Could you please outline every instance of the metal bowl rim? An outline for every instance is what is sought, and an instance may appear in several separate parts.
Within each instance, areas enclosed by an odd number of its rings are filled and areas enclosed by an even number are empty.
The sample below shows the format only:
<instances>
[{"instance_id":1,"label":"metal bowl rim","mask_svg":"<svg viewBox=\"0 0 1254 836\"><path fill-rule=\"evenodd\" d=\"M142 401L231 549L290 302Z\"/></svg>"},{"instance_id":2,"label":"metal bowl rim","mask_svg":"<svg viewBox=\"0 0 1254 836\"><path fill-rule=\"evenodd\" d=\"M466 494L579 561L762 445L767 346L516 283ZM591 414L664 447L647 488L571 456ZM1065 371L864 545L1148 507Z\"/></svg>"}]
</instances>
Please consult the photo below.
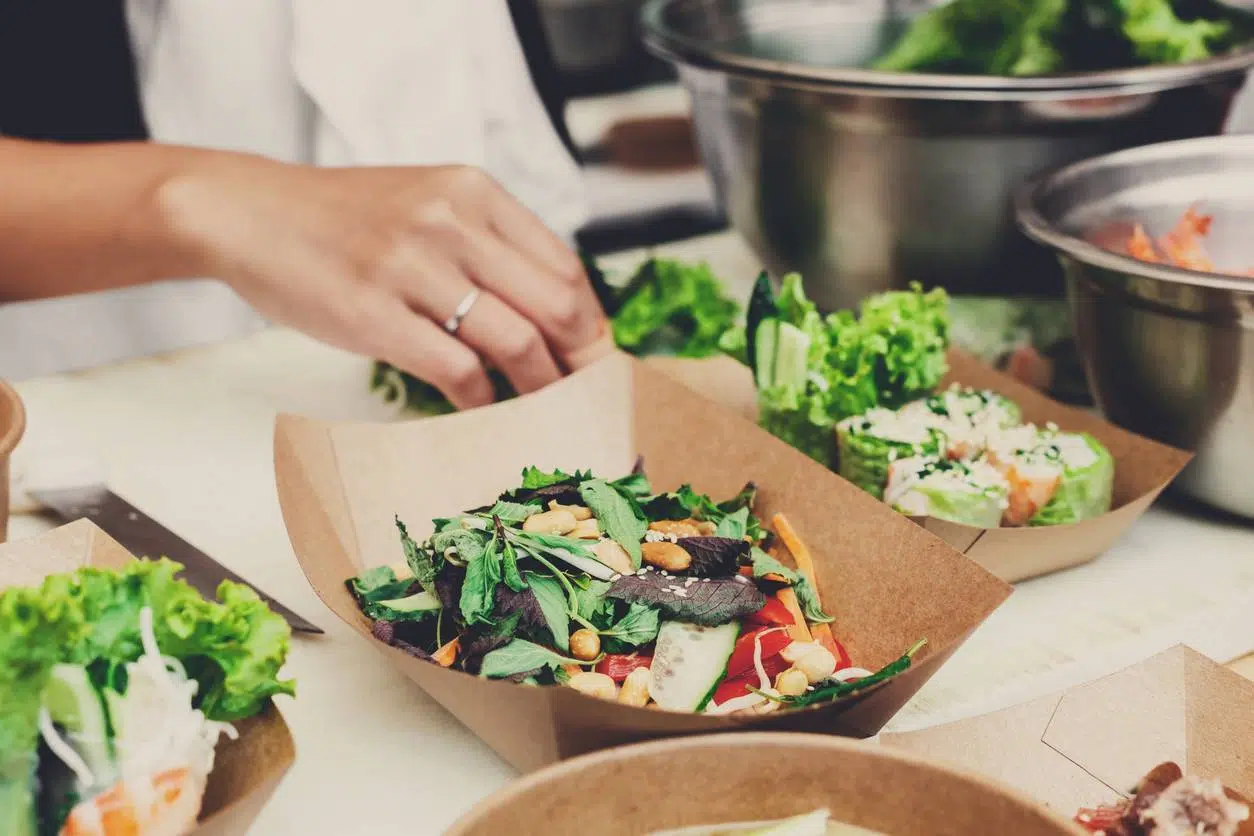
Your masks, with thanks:
<instances>
[{"instance_id":1,"label":"metal bowl rim","mask_svg":"<svg viewBox=\"0 0 1254 836\"><path fill-rule=\"evenodd\" d=\"M959 91L967 99L978 93L989 99L1013 99L1030 92L1078 93L1082 91L1120 92L1123 88L1136 88L1137 93L1186 87L1226 73L1249 69L1254 63L1254 41L1226 54L1194 62L1103 71L1027 77L887 72L860 68L815 67L796 63L732 54L666 27L662 13L678 0L647 0L640 12L643 41L650 50L666 60L769 81L773 83L872 90L891 87L904 96L946 98Z\"/></svg>"},{"instance_id":2,"label":"metal bowl rim","mask_svg":"<svg viewBox=\"0 0 1254 836\"><path fill-rule=\"evenodd\" d=\"M1015 192L1014 207L1017 224L1026 235L1036 241L1093 266L1166 282L1254 295L1254 279L1192 270L1140 261L1131 257L1112 252L1061 230L1041 213L1037 206L1038 198L1060 180L1082 177L1090 172L1117 165L1160 160L1177 156L1192 150L1214 148L1219 151L1245 151L1254 157L1254 134L1201 137L1153 144L1119 151L1087 159L1046 172L1026 181Z\"/></svg>"}]
</instances>

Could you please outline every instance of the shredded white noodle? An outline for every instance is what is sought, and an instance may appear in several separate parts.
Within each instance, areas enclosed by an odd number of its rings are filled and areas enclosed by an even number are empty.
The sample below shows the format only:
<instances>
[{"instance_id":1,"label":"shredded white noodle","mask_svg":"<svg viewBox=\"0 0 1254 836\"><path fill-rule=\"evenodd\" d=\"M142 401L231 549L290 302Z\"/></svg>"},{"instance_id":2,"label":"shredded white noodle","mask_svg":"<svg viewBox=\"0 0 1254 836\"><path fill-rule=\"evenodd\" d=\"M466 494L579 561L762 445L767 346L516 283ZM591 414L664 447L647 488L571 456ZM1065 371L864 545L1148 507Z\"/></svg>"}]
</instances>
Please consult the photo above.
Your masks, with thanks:
<instances>
[{"instance_id":1,"label":"shredded white noodle","mask_svg":"<svg viewBox=\"0 0 1254 836\"><path fill-rule=\"evenodd\" d=\"M72 771L79 782L84 786L92 786L95 781L95 777L85 761L70 744L59 735L48 712L45 708L40 708L38 721L40 732L50 751L55 755Z\"/></svg>"}]
</instances>

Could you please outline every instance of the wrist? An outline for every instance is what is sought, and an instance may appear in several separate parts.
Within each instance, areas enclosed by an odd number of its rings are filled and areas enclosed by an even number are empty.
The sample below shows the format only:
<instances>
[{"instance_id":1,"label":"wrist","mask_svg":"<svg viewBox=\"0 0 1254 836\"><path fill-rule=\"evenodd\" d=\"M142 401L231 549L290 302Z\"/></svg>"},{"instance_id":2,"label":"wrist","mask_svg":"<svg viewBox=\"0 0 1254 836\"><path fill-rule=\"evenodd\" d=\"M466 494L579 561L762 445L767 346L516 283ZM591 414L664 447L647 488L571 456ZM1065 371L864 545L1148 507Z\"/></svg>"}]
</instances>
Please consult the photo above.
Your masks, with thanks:
<instances>
[{"instance_id":1,"label":"wrist","mask_svg":"<svg viewBox=\"0 0 1254 836\"><path fill-rule=\"evenodd\" d=\"M171 153L168 167L162 171L147 194L141 212L143 235L149 236L148 245L153 251L160 252L169 278L215 278L231 284L233 271L221 245L222 231L236 221L231 203L232 186L242 176L248 178L250 169L278 164L260 157L240 153L201 149L168 147Z\"/></svg>"}]
</instances>

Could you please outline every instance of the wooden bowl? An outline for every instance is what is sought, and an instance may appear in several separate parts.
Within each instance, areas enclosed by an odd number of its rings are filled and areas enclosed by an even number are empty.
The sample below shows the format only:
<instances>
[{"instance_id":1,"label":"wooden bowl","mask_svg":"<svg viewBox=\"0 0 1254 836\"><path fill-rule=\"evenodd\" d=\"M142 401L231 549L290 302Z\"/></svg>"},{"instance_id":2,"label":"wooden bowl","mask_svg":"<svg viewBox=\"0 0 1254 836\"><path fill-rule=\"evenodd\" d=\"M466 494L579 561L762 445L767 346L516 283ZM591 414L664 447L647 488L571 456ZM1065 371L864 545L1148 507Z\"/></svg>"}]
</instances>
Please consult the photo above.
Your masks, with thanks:
<instances>
[{"instance_id":1,"label":"wooden bowl","mask_svg":"<svg viewBox=\"0 0 1254 836\"><path fill-rule=\"evenodd\" d=\"M580 836L594 831L599 836L644 836L657 830L772 820L827 808L833 819L891 836L926 833L935 836L966 836L973 833L1012 833L1018 836L1077 836L1085 831L1030 799L989 780L941 766L873 744L820 735L781 733L741 733L671 739L610 750L570 760L527 776L487 799L449 830L445 836L489 836L506 832L519 836Z\"/></svg>"}]
</instances>

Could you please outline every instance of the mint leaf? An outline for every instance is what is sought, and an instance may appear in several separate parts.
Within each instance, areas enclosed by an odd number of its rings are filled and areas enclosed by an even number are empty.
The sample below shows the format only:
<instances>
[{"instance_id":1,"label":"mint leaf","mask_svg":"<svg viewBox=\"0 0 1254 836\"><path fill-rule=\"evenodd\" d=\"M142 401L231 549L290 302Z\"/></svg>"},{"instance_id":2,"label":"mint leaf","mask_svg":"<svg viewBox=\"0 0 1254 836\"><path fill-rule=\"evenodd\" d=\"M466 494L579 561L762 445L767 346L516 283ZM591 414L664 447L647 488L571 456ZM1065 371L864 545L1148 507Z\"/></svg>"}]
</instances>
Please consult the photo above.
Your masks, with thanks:
<instances>
[{"instance_id":1,"label":"mint leaf","mask_svg":"<svg viewBox=\"0 0 1254 836\"><path fill-rule=\"evenodd\" d=\"M652 494L652 488L646 476L640 472L635 472L613 481L609 484L621 493L638 498L646 498Z\"/></svg>"},{"instance_id":2,"label":"mint leaf","mask_svg":"<svg viewBox=\"0 0 1254 836\"><path fill-rule=\"evenodd\" d=\"M568 602L561 583L554 577L537 573L527 572L523 577L538 602L556 646L563 651L569 651L569 629Z\"/></svg>"},{"instance_id":3,"label":"mint leaf","mask_svg":"<svg viewBox=\"0 0 1254 836\"><path fill-rule=\"evenodd\" d=\"M483 515L492 518L498 518L504 523L518 524L523 522L529 517L541 511L542 507L535 503L522 503L500 500Z\"/></svg>"},{"instance_id":4,"label":"mint leaf","mask_svg":"<svg viewBox=\"0 0 1254 836\"><path fill-rule=\"evenodd\" d=\"M559 469L549 473L544 472L533 466L529 466L522 471L522 488L534 490L566 483L575 484L591 478L591 471L577 471L573 474L567 474Z\"/></svg>"},{"instance_id":5,"label":"mint leaf","mask_svg":"<svg viewBox=\"0 0 1254 836\"><path fill-rule=\"evenodd\" d=\"M656 639L660 628L659 611L644 604L635 603L630 605L628 611L619 621L600 633L603 636L634 647L650 643Z\"/></svg>"},{"instance_id":6,"label":"mint leaf","mask_svg":"<svg viewBox=\"0 0 1254 836\"><path fill-rule=\"evenodd\" d=\"M817 594L806 578L797 571L789 568L761 549L755 547L751 550L754 578L762 578L771 574L783 577L793 588L806 620L813 623L829 623L835 620L823 611L819 603Z\"/></svg>"},{"instance_id":7,"label":"mint leaf","mask_svg":"<svg viewBox=\"0 0 1254 836\"><path fill-rule=\"evenodd\" d=\"M605 534L620 544L632 559L633 566L639 567L641 563L641 541L648 528L647 522L636 515L631 502L612 486L602 480L596 479L582 483L579 489L580 495L599 522Z\"/></svg>"},{"instance_id":8,"label":"mint leaf","mask_svg":"<svg viewBox=\"0 0 1254 836\"><path fill-rule=\"evenodd\" d=\"M700 579L668 576L664 578L659 572L649 571L641 575L626 575L613 582L607 594L608 597L636 604L644 604L657 609L668 618L704 626L719 626L759 611L766 602L765 595L753 584L736 576L730 579Z\"/></svg>"},{"instance_id":9,"label":"mint leaf","mask_svg":"<svg viewBox=\"0 0 1254 836\"><path fill-rule=\"evenodd\" d=\"M467 564L465 579L462 586L459 605L464 620L467 624L488 623L494 606L496 585L501 581L501 569L500 560L494 539L482 552L479 556Z\"/></svg>"},{"instance_id":10,"label":"mint leaf","mask_svg":"<svg viewBox=\"0 0 1254 836\"><path fill-rule=\"evenodd\" d=\"M436 568L430 554L410 537L406 527L399 517L394 517L395 523L401 539L403 551L406 561L418 582L425 589L430 589L434 581Z\"/></svg>"},{"instance_id":11,"label":"mint leaf","mask_svg":"<svg viewBox=\"0 0 1254 836\"><path fill-rule=\"evenodd\" d=\"M748 532L749 509L746 507L727 515L720 520L717 525L716 535L720 537L743 539Z\"/></svg>"},{"instance_id":12,"label":"mint leaf","mask_svg":"<svg viewBox=\"0 0 1254 836\"><path fill-rule=\"evenodd\" d=\"M360 575L347 581L349 589L362 607L373 602L403 597L414 582L413 577L398 581L392 569L387 566L381 566L366 570Z\"/></svg>"},{"instance_id":13,"label":"mint leaf","mask_svg":"<svg viewBox=\"0 0 1254 836\"><path fill-rule=\"evenodd\" d=\"M433 551L446 558L452 557L461 564L470 564L483 553L489 534L480 530L470 530L459 526L433 534L430 541Z\"/></svg>"},{"instance_id":14,"label":"mint leaf","mask_svg":"<svg viewBox=\"0 0 1254 836\"><path fill-rule=\"evenodd\" d=\"M603 581L589 580L584 586L575 585L575 610L580 617L595 624L606 623L602 618L607 612L609 603L606 596L611 584Z\"/></svg>"},{"instance_id":15,"label":"mint leaf","mask_svg":"<svg viewBox=\"0 0 1254 836\"><path fill-rule=\"evenodd\" d=\"M537 644L521 639L514 639L507 644L488 653L483 659L480 668L480 675L489 678L505 678L530 673L546 668L556 669L565 664L583 664L578 660L567 658Z\"/></svg>"}]
</instances>

